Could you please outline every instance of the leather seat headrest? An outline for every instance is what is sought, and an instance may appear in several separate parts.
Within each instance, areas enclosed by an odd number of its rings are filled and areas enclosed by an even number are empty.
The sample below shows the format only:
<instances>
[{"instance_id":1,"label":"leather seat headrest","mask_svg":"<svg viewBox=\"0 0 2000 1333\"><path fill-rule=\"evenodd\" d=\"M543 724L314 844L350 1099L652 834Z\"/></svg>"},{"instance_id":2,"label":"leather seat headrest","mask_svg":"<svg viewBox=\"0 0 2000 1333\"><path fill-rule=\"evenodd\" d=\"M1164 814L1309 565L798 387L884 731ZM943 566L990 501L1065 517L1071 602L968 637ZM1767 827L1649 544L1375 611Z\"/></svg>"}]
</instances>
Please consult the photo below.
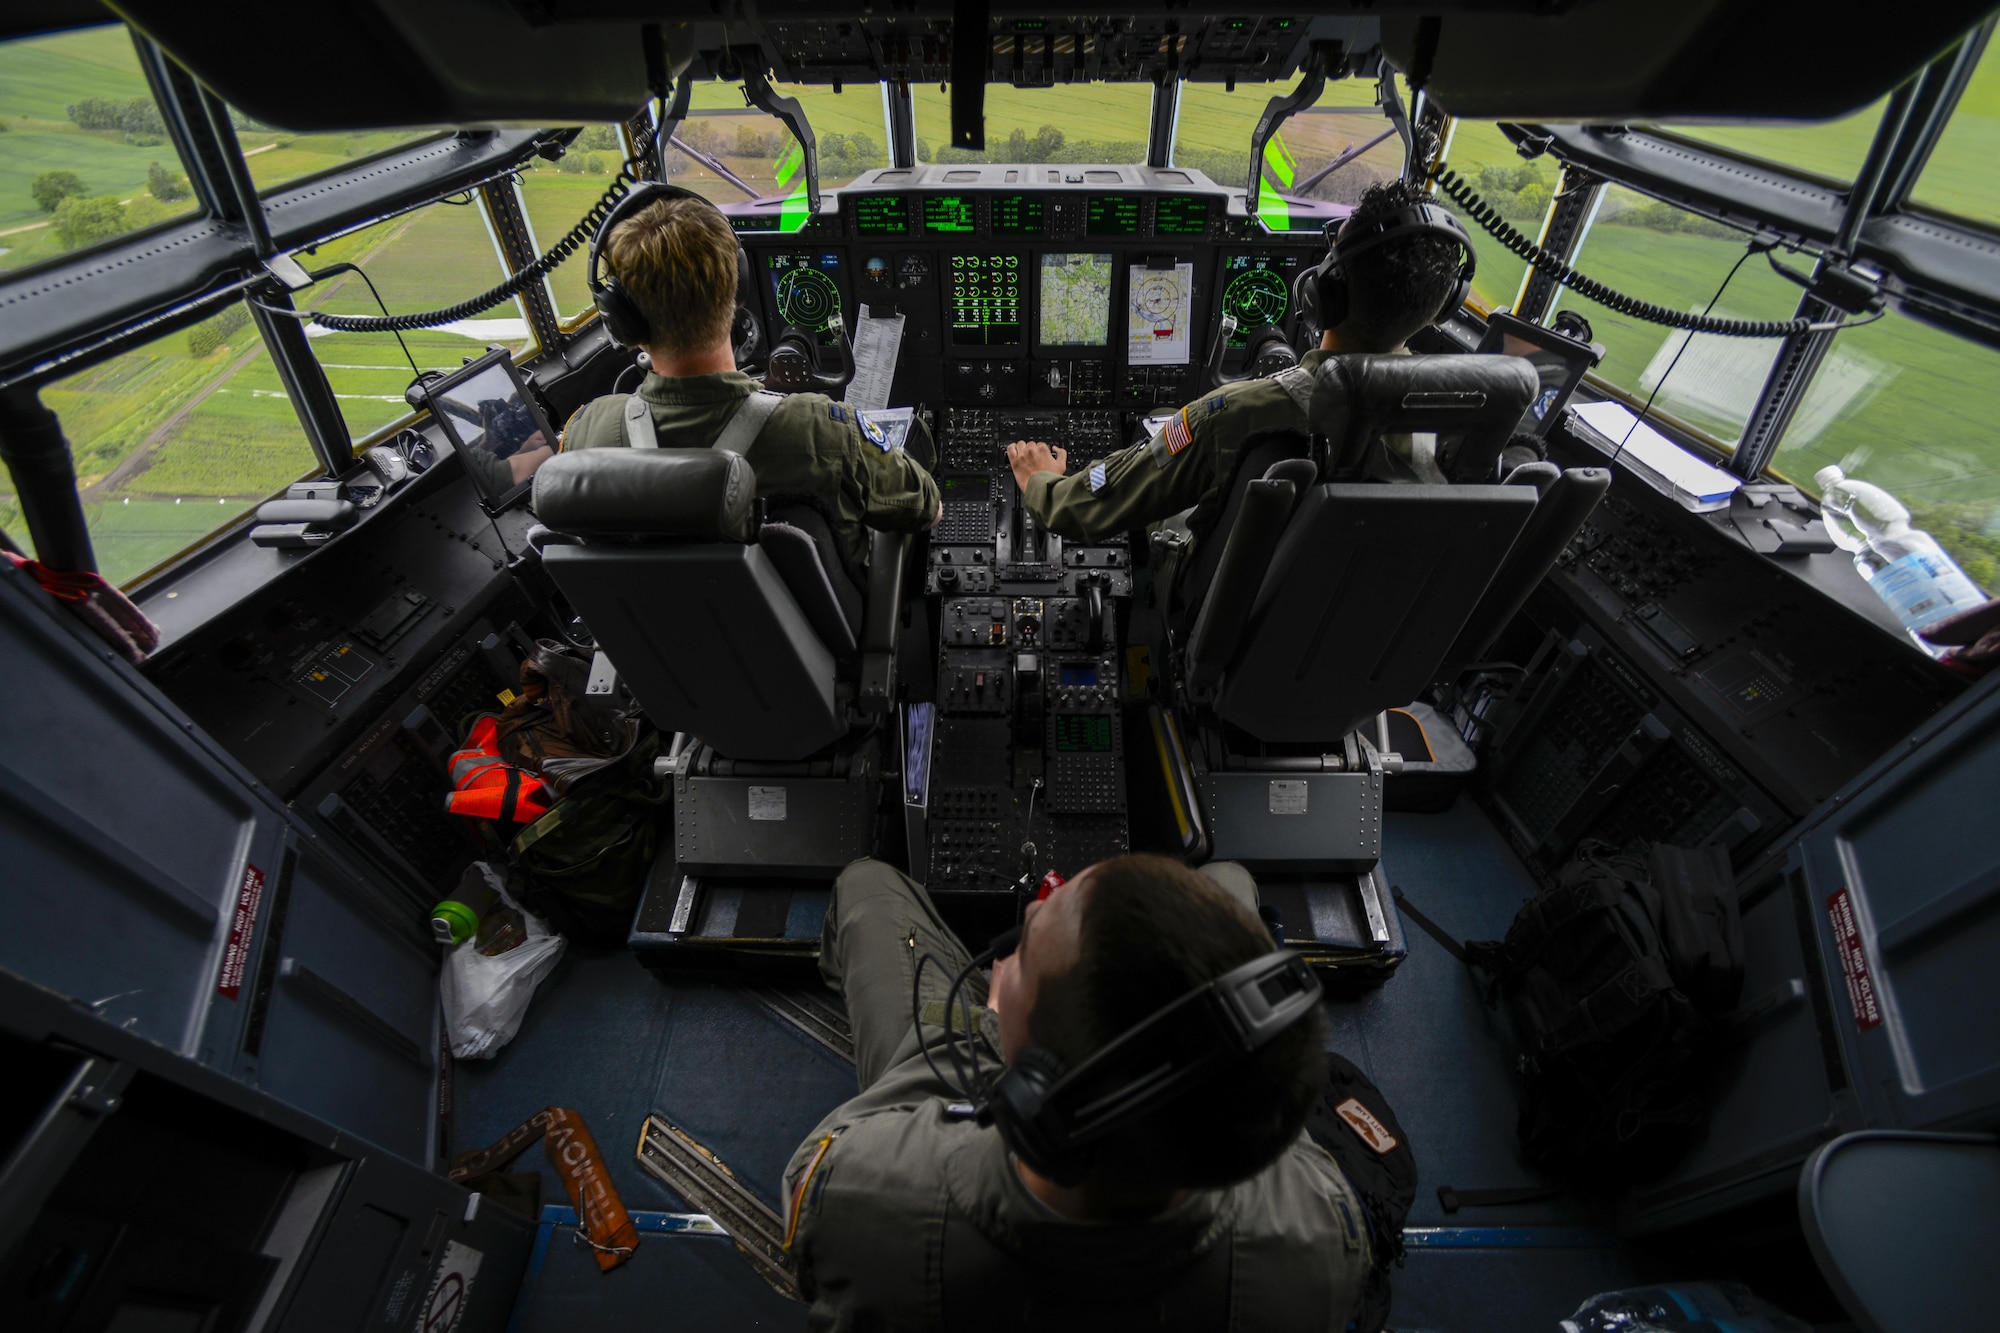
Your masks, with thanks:
<instances>
[{"instance_id":1,"label":"leather seat headrest","mask_svg":"<svg viewBox=\"0 0 2000 1333\"><path fill-rule=\"evenodd\" d=\"M610 447L566 452L546 462L535 474L532 504L539 521L556 532L583 537L670 538L748 542L753 534L756 475L741 454L713 449L638 449Z\"/></svg>"}]
</instances>

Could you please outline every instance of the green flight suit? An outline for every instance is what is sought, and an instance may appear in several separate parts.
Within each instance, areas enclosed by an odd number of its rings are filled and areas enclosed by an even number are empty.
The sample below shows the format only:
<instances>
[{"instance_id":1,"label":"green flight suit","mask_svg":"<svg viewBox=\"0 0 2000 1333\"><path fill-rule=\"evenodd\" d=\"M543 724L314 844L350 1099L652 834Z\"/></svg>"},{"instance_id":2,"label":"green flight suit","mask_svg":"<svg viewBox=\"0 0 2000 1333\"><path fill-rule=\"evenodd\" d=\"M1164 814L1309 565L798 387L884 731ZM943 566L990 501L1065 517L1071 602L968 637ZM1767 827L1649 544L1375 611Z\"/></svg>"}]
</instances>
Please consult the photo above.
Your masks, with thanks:
<instances>
[{"instance_id":1,"label":"green flight suit","mask_svg":"<svg viewBox=\"0 0 2000 1333\"><path fill-rule=\"evenodd\" d=\"M1091 541L1163 520L1194 506L1186 525L1196 547L1215 530L1240 445L1256 433L1273 430L1309 431L1306 407L1318 366L1334 352L1316 348L1301 357L1299 369L1268 378L1231 383L1188 405L1153 438L1094 461L1072 459L1067 476L1048 471L1033 474L1025 491L1028 510L1045 528L1067 538ZM1444 483L1432 455L1437 441L1430 435L1391 435L1370 448L1364 460L1364 475L1375 481Z\"/></svg>"},{"instance_id":2,"label":"green flight suit","mask_svg":"<svg viewBox=\"0 0 2000 1333\"><path fill-rule=\"evenodd\" d=\"M856 572L867 565L870 528L896 532L920 532L933 522L941 503L937 486L925 468L905 451L881 448L861 414L818 393L790 394L777 408L746 455L756 473L759 495L806 492L824 499L832 527ZM679 378L647 374L637 393L648 403L661 447L709 447L719 435L735 408L758 388L748 376L734 371ZM627 446L623 412L629 396L615 393L588 402L572 416L562 432L561 450Z\"/></svg>"},{"instance_id":3,"label":"green flight suit","mask_svg":"<svg viewBox=\"0 0 2000 1333\"><path fill-rule=\"evenodd\" d=\"M1333 1333L1346 1328L1371 1266L1361 1201L1332 1158L1303 1134L1271 1167L1230 1188L1197 1191L1159 1217L1131 1224L1078 1223L1059 1216L1027 1191L998 1132L951 1108L956 1096L927 1068L910 1011L916 959L931 954L918 996L933 1060L948 1071L941 1001L969 955L916 883L884 863L864 860L848 866L836 883L824 930L821 973L843 993L854 1033L860 1095L837 1108L808 1135L785 1170L781 1203L802 1292L812 1304L807 1327L819 1330L1017 1329L1298 1330ZM998 1034L987 1010L973 1010L985 1071L997 1073ZM1250 883L1239 867L1203 868L1239 898ZM985 1000L984 978L973 975L971 1001Z\"/></svg>"},{"instance_id":4,"label":"green flight suit","mask_svg":"<svg viewBox=\"0 0 2000 1333\"><path fill-rule=\"evenodd\" d=\"M1275 376L1225 385L1186 407L1150 440L1135 444L1094 462L1072 459L1068 475L1042 471L1031 476L1026 489L1027 509L1046 529L1070 539L1092 541L1152 523L1196 506L1188 526L1197 544L1213 530L1241 442L1259 432L1278 429L1309 430L1304 407ZM1331 352L1315 349L1302 357L1300 382L1309 396L1311 374Z\"/></svg>"}]
</instances>

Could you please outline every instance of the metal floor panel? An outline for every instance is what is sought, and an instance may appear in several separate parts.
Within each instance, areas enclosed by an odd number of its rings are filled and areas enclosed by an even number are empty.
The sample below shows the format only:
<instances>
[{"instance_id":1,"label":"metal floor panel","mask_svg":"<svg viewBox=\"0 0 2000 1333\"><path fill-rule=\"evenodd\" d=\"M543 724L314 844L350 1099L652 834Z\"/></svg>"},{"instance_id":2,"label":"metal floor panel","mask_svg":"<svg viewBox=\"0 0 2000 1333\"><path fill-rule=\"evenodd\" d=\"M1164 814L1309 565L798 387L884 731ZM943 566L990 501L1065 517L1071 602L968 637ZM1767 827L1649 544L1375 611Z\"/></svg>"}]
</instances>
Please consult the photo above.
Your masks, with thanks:
<instances>
[{"instance_id":1,"label":"metal floor panel","mask_svg":"<svg viewBox=\"0 0 2000 1333\"><path fill-rule=\"evenodd\" d=\"M646 1117L657 1111L715 1154L753 1195L777 1210L779 1175L794 1148L825 1113L854 1092L854 1070L821 1040L838 1034L829 1001L789 1014L743 985L664 983L623 952L574 950L540 991L516 1041L494 1061L458 1064L455 1149L489 1142L544 1105L564 1105L584 1114L629 1209L673 1213L700 1211L639 1167L635 1153ZM1547 1333L1586 1296L1636 1281L1631 1256L1601 1230L1606 1220L1572 1197L1443 1215L1436 1187L1499 1188L1539 1183L1514 1149L1515 1088L1506 1057L1468 975L1423 932L1409 930L1410 957L1381 990L1328 1005L1334 1044L1381 1083L1416 1148L1421 1188L1409 1225L1432 1229L1395 1276L1397 1300L1392 1326L1436 1333ZM660 1329L800 1328L804 1308L783 1301L724 1237L645 1234L634 1261L606 1276L558 1232L524 1298L515 1333L537 1333L589 1323ZM1384 838L1386 878L1455 936L1498 938L1534 886L1496 829L1468 800L1442 814L1389 814ZM532 1148L517 1167L543 1171L545 1204L566 1203L559 1181Z\"/></svg>"}]
</instances>

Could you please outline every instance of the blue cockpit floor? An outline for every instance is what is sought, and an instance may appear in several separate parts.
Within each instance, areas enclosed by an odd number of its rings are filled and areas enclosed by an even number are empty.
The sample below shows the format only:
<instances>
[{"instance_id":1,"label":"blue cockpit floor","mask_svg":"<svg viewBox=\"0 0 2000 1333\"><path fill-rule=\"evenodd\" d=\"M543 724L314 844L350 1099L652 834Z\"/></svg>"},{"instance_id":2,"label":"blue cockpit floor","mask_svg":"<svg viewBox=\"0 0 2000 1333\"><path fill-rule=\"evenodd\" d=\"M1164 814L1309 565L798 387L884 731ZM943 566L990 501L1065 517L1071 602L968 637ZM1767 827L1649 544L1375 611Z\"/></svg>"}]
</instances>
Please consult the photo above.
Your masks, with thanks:
<instances>
[{"instance_id":1,"label":"blue cockpit floor","mask_svg":"<svg viewBox=\"0 0 2000 1333\"><path fill-rule=\"evenodd\" d=\"M777 1208L779 1176L793 1149L826 1112L854 1092L853 1069L728 985L661 982L623 951L573 951L541 988L516 1040L494 1060L458 1064L452 1151L484 1146L544 1106L561 1105L583 1114L629 1209L685 1213L690 1207L637 1165L636 1146L645 1116L657 1110L716 1153L755 1194ZM1514 1149L1515 1090L1505 1047L1465 970L1429 937L1409 926L1410 954L1388 984L1357 999L1328 1003L1333 1045L1379 1082L1412 1142L1420 1169L1419 1195L1408 1225L1421 1230L1397 1279L1391 1327L1445 1333L1548 1333L1587 1296L1638 1281L1630 1256L1581 1202L1566 1198L1444 1215L1436 1187L1501 1188L1539 1183ZM588 1323L663 1330L802 1327L803 1310L778 1298L725 1241L711 1236L648 1235L628 1265L607 1275L560 1229L523 1290L514 1333L544 1333ZM1420 910L1459 938L1498 938L1535 886L1502 838L1470 800L1440 815L1390 814L1385 832L1384 870ZM514 1168L542 1172L544 1204L568 1202L536 1146Z\"/></svg>"}]
</instances>

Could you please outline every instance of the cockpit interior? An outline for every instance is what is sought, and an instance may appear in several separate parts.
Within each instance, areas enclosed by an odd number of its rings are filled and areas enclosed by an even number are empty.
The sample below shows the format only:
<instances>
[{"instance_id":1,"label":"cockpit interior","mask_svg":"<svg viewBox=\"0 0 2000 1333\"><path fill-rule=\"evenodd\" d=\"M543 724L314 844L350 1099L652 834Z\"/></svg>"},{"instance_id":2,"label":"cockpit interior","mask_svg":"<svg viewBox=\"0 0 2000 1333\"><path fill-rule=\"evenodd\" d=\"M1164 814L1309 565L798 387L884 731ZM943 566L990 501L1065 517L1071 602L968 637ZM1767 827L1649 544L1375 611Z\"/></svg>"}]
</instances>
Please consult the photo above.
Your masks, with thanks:
<instances>
[{"instance_id":1,"label":"cockpit interior","mask_svg":"<svg viewBox=\"0 0 2000 1333\"><path fill-rule=\"evenodd\" d=\"M1976 1329L2000 1322L2000 831L2000 66L1990 0L1886 8L1767 0L1361 0L1265 15L1217 0L1054 18L991 0L663 5L626 0L337 0L299 11L241 0L26 0L0 15L0 462L0 1061L0 1326L51 1333L539 1332L572 1327L805 1328L782 1172L804 1135L856 1090L854 1031L818 967L836 877L872 857L922 885L940 920L976 951L1066 877L1126 852L1243 866L1272 939L1319 978L1331 1048L1380 1086L1416 1162L1385 1326L1406 1333ZM871 530L858 560L819 507L754 492L754 448L568 448L584 406L659 378L599 311L596 241L619 200L659 181L719 207L741 250L730 353L764 395L822 395L829 423L922 468L940 503L921 532ZM1657 924L1618 937L1649 964L1679 947L1657 915L1667 867L1699 867L1732 950L1726 999L1703 1011L1666 1091L1597 1084L1622 1142L1674 1121L1642 1168L1577 1172L1532 1133L1557 1048L1524 1041L1522 924L1621 883ZM1330 246L1373 186L1410 181L1464 233L1465 290L1394 355L1344 357L1319 302ZM1297 437L1241 440L1212 516L1059 533L1032 511L1006 447L1043 441L1096 493L1121 450L1176 467L1192 421L1266 380L1297 404ZM1565 1018L1630 1045L1605 1013L1642 971L1597 974ZM1377 465L1398 439L1421 441L1414 478Z\"/></svg>"}]
</instances>

